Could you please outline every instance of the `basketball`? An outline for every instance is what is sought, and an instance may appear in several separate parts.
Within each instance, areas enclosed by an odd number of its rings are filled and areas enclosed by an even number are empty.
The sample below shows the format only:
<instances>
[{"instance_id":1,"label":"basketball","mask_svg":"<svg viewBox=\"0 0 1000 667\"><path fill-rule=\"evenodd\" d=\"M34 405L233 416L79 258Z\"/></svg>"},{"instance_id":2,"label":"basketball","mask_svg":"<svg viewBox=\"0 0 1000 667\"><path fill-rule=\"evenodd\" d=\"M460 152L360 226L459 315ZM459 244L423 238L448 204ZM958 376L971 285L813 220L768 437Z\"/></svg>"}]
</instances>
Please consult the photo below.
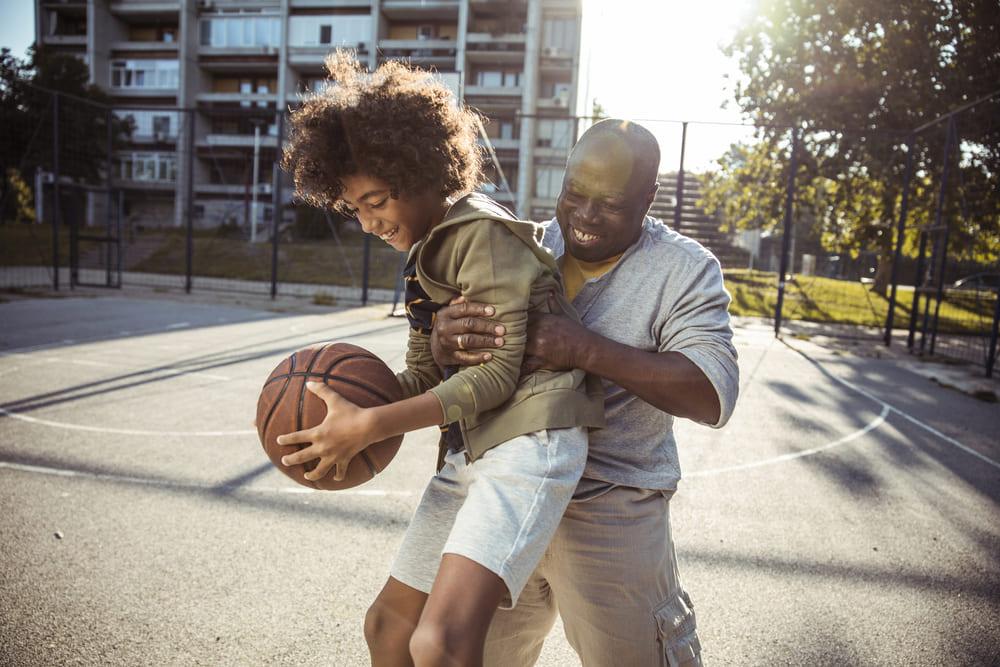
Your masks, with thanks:
<instances>
[{"instance_id":1,"label":"basketball","mask_svg":"<svg viewBox=\"0 0 1000 667\"><path fill-rule=\"evenodd\" d=\"M357 486L373 478L386 467L395 455L403 439L402 434L370 445L350 462L345 478L339 482L334 479L334 468L320 480L307 480L304 475L319 463L319 458L300 465L286 466L281 463L281 457L309 446L305 444L281 446L276 441L278 436L314 427L320 424L327 415L327 405L305 387L308 381L324 382L347 400L361 407L373 407L400 400L402 393L394 374L382 360L364 348L344 343L324 343L298 350L285 359L271 372L260 393L256 421L259 438L268 457L279 470L300 484L320 490L339 490Z\"/></svg>"}]
</instances>

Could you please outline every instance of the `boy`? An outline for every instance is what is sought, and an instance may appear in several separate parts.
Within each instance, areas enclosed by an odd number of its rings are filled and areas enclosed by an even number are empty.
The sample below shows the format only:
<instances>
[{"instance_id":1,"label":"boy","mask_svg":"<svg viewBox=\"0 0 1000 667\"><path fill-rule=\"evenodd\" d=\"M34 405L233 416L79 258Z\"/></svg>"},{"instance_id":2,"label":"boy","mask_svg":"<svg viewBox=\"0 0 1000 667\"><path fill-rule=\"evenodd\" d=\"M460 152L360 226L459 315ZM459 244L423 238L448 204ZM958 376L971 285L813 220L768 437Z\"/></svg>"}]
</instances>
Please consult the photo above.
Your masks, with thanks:
<instances>
[{"instance_id":1,"label":"boy","mask_svg":"<svg viewBox=\"0 0 1000 667\"><path fill-rule=\"evenodd\" d=\"M294 174L297 196L318 207L338 207L397 250L409 251L406 272L410 326L406 370L398 375L406 399L370 410L355 407L323 384L309 387L328 404L328 416L319 427L279 438L279 444L312 443L309 447L285 457L286 466L321 459L309 477L322 477L332 468L339 479L353 455L374 441L431 425L447 425L442 467L426 488L384 588L366 615L365 632L374 665L481 664L486 631L498 605L512 606L551 538L583 471L587 446L586 428L604 424L600 386L580 371L538 371L520 377L528 312L556 312L576 317L563 295L554 259L540 246L540 227L523 222L483 195L470 193L481 177L481 154L476 142L476 115L469 109L455 107L449 91L430 75L391 61L369 75L360 70L352 55L340 51L329 58L326 66L335 84L308 98L291 119L292 134L282 164ZM506 326L505 345L486 363L442 375L430 354L429 337L436 310L458 295L495 305L495 318Z\"/></svg>"}]
</instances>

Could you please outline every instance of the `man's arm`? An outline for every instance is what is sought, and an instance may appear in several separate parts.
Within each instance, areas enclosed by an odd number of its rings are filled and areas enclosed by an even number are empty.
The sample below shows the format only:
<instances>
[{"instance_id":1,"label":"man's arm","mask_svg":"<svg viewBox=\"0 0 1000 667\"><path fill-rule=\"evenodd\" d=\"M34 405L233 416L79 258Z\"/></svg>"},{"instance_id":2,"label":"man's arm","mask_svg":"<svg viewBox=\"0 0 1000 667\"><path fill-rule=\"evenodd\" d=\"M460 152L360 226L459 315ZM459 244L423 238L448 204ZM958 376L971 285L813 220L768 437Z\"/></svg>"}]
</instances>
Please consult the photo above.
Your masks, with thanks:
<instances>
[{"instance_id":1,"label":"man's arm","mask_svg":"<svg viewBox=\"0 0 1000 667\"><path fill-rule=\"evenodd\" d=\"M651 352L642 350L608 339L565 317L557 315L540 315L529 323L528 359L525 364L526 370L579 368L614 383L663 411L675 416L710 424L719 423L721 408L717 392L705 373L694 363L679 352Z\"/></svg>"}]
</instances>

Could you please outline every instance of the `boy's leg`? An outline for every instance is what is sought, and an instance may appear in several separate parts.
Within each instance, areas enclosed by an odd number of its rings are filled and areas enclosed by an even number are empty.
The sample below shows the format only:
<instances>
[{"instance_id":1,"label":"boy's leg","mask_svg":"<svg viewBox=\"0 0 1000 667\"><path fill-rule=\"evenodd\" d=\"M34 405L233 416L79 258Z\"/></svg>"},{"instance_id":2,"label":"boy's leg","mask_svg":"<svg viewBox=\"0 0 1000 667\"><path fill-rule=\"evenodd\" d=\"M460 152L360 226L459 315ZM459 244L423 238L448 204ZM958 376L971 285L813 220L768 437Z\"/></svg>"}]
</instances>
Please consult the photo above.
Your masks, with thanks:
<instances>
[{"instance_id":1,"label":"boy's leg","mask_svg":"<svg viewBox=\"0 0 1000 667\"><path fill-rule=\"evenodd\" d=\"M507 593L507 587L501 578L481 565L463 556L446 552L442 558L440 567L431 592L410 643L410 650L415 667L446 666L477 667L483 662L483 647L490 622L499 604Z\"/></svg>"},{"instance_id":2,"label":"boy's leg","mask_svg":"<svg viewBox=\"0 0 1000 667\"><path fill-rule=\"evenodd\" d=\"M409 650L410 639L417 625L427 599L428 595L390 577L369 609L365 617L364 632L369 649L372 667L407 667L413 665Z\"/></svg>"},{"instance_id":3,"label":"boy's leg","mask_svg":"<svg viewBox=\"0 0 1000 667\"><path fill-rule=\"evenodd\" d=\"M607 493L587 501L570 503L550 547L551 558L546 560L546 574L554 592L569 642L580 656L583 667L609 667L623 665L690 667L701 665L700 649L692 603L680 585L669 521L669 499L660 492L617 486Z\"/></svg>"},{"instance_id":4,"label":"boy's leg","mask_svg":"<svg viewBox=\"0 0 1000 667\"><path fill-rule=\"evenodd\" d=\"M512 609L499 609L493 618L486 639L483 664L488 667L529 667L535 664L541 652L544 641L553 626L557 613L555 598L548 583L543 574L544 560L543 564L538 567L522 591L516 607Z\"/></svg>"}]
</instances>

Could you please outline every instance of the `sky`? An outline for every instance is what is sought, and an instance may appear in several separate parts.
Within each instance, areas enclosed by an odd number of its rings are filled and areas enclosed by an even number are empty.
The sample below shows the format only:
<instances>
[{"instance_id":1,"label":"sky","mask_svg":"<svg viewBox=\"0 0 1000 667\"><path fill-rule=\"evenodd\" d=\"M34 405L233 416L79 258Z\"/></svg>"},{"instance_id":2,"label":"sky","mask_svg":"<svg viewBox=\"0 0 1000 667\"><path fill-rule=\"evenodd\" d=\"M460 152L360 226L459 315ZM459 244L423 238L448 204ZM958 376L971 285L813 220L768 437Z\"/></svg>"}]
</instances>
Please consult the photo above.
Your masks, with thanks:
<instances>
[{"instance_id":1,"label":"sky","mask_svg":"<svg viewBox=\"0 0 1000 667\"><path fill-rule=\"evenodd\" d=\"M609 115L640 121L655 134L661 145L661 172L676 170L680 155L681 124L650 120L690 120L684 161L688 170L703 170L733 142L749 134L745 128L693 123L697 121L741 122L732 102L732 85L737 75L736 64L725 57L719 47L752 9L755 0L584 0L583 74L589 73L589 87L584 83L581 94L597 99ZM0 26L0 46L10 47L15 54L22 55L34 39L34 0L0 0L3 16ZM728 110L719 108L726 99L731 102Z\"/></svg>"}]
</instances>

